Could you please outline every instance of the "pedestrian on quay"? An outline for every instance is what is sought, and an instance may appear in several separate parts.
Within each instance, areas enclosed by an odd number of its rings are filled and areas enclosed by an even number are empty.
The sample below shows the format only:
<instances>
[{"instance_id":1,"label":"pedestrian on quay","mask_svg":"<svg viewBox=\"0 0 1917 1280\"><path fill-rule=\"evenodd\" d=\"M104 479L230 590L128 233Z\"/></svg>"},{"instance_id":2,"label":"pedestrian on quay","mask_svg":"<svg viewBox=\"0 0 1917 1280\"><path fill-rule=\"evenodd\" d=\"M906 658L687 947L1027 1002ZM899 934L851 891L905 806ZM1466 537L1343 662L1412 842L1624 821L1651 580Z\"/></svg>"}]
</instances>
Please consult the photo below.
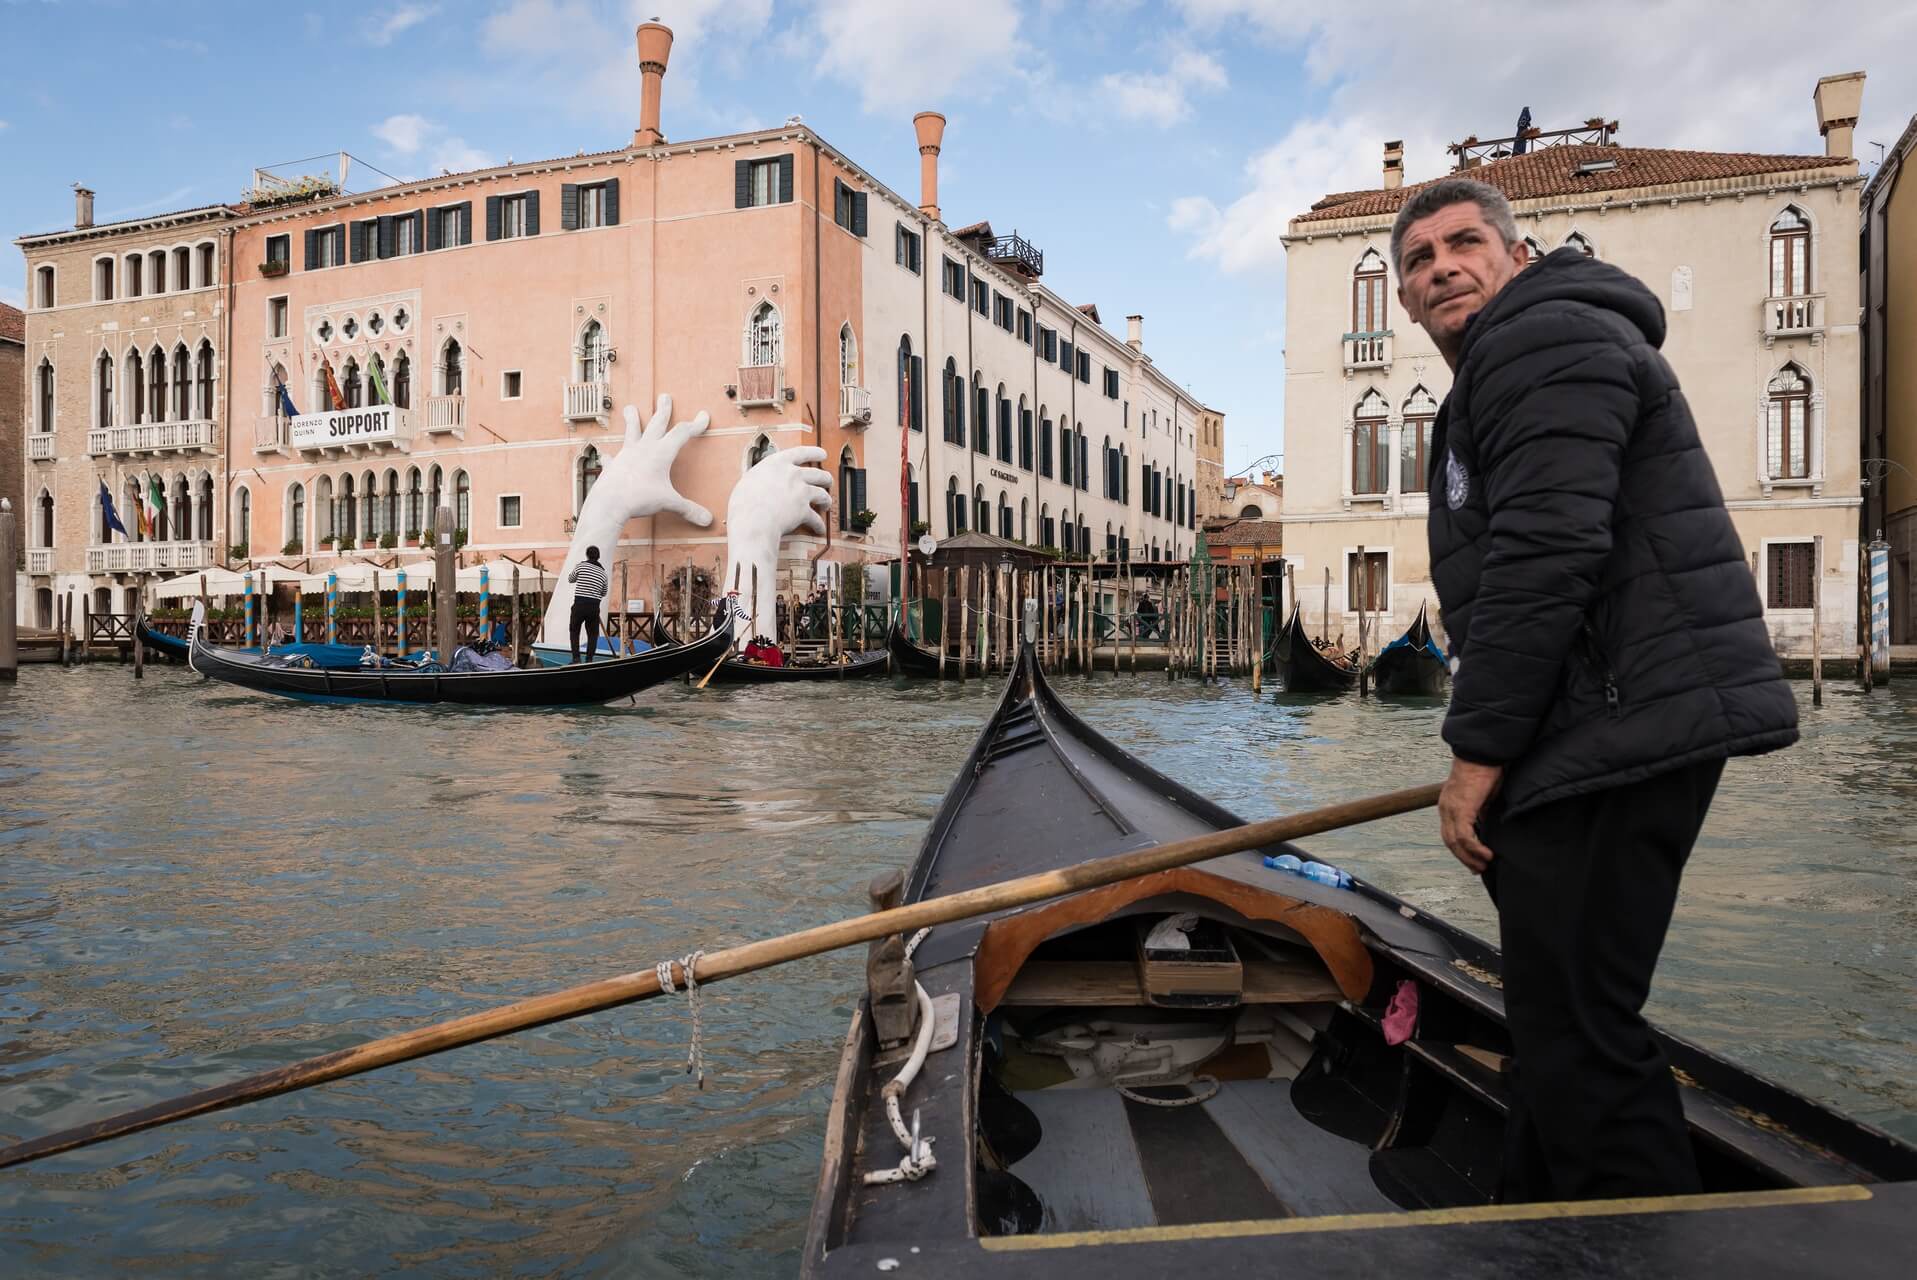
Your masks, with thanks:
<instances>
[{"instance_id":1,"label":"pedestrian on quay","mask_svg":"<svg viewBox=\"0 0 1917 1280\"><path fill-rule=\"evenodd\" d=\"M580 640L582 627L586 635L586 661L591 662L599 641L603 602L609 590L609 577L599 558L598 546L587 546L584 560L574 565L566 579L576 587L569 620L569 635L572 664L580 662Z\"/></svg>"},{"instance_id":2,"label":"pedestrian on quay","mask_svg":"<svg viewBox=\"0 0 1917 1280\"><path fill-rule=\"evenodd\" d=\"M1641 1014L1686 864L1728 757L1782 748L1797 740L1796 703L1779 670L1747 561L1673 370L1658 352L1666 330L1661 305L1639 280L1568 247L1531 264L1506 198L1492 186L1457 176L1411 193L1394 222L1390 245L1401 305L1427 331L1455 377L1433 428L1428 533L1432 579L1452 643L1453 690L1442 733L1454 756L1438 805L1442 839L1463 865L1482 876L1499 912L1505 1009L1514 1051L1501 1198L1510 1201L1695 1193L1698 1175L1672 1070Z\"/></svg>"}]
</instances>

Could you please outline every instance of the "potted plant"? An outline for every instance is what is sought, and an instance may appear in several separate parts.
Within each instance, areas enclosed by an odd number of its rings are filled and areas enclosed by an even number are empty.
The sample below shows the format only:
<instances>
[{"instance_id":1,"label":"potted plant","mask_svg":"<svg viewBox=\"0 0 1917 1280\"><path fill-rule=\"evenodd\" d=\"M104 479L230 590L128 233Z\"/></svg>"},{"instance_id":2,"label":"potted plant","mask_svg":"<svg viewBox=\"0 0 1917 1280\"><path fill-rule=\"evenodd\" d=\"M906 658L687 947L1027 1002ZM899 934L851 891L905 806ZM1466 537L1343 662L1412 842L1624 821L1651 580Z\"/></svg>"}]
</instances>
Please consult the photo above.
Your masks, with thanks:
<instances>
[{"instance_id":1,"label":"potted plant","mask_svg":"<svg viewBox=\"0 0 1917 1280\"><path fill-rule=\"evenodd\" d=\"M318 546L326 550L330 551L334 549L338 542L338 535L334 534L322 535L318 540Z\"/></svg>"},{"instance_id":2,"label":"potted plant","mask_svg":"<svg viewBox=\"0 0 1917 1280\"><path fill-rule=\"evenodd\" d=\"M303 544L299 538L291 538L283 546L281 554L288 556L299 555L303 553Z\"/></svg>"},{"instance_id":3,"label":"potted plant","mask_svg":"<svg viewBox=\"0 0 1917 1280\"><path fill-rule=\"evenodd\" d=\"M852 514L850 524L853 531L863 533L875 523L877 518L877 513L868 509L862 509Z\"/></svg>"},{"instance_id":4,"label":"potted plant","mask_svg":"<svg viewBox=\"0 0 1917 1280\"><path fill-rule=\"evenodd\" d=\"M931 532L931 525L929 521L920 520L912 522L911 527L911 533L915 538L927 534Z\"/></svg>"},{"instance_id":5,"label":"potted plant","mask_svg":"<svg viewBox=\"0 0 1917 1280\"><path fill-rule=\"evenodd\" d=\"M390 530L380 536L378 544L381 549L392 550L398 545L398 538L396 533Z\"/></svg>"},{"instance_id":6,"label":"potted plant","mask_svg":"<svg viewBox=\"0 0 1917 1280\"><path fill-rule=\"evenodd\" d=\"M249 559L249 545L243 542L231 544L227 550L228 561L238 561L243 562Z\"/></svg>"},{"instance_id":7,"label":"potted plant","mask_svg":"<svg viewBox=\"0 0 1917 1280\"><path fill-rule=\"evenodd\" d=\"M407 529L404 536L409 546L419 544L421 540L421 532L417 527Z\"/></svg>"},{"instance_id":8,"label":"potted plant","mask_svg":"<svg viewBox=\"0 0 1917 1280\"><path fill-rule=\"evenodd\" d=\"M457 528L454 534L454 546L455 550L463 548L467 544L469 537L469 531L464 528Z\"/></svg>"},{"instance_id":9,"label":"potted plant","mask_svg":"<svg viewBox=\"0 0 1917 1280\"><path fill-rule=\"evenodd\" d=\"M287 260L269 259L260 264L260 273L263 277L274 278L285 276L290 268L290 264Z\"/></svg>"}]
</instances>

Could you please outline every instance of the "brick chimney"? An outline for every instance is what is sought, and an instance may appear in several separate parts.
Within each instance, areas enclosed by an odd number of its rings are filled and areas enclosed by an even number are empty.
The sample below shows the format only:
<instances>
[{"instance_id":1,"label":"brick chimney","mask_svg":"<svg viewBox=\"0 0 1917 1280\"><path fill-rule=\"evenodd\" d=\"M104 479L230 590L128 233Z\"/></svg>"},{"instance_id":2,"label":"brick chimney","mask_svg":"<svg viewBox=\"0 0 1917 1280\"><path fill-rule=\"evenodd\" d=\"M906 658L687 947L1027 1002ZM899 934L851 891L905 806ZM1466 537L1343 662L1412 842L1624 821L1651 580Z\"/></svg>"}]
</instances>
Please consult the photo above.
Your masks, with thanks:
<instances>
[{"instance_id":1,"label":"brick chimney","mask_svg":"<svg viewBox=\"0 0 1917 1280\"><path fill-rule=\"evenodd\" d=\"M921 112L913 117L921 158L921 192L920 211L936 222L941 219L938 197L938 162L946 120L942 114L935 112Z\"/></svg>"},{"instance_id":2,"label":"brick chimney","mask_svg":"<svg viewBox=\"0 0 1917 1280\"><path fill-rule=\"evenodd\" d=\"M634 136L634 147L655 146L665 142L665 138L659 127L662 81L666 70L673 39L672 30L653 19L637 27L637 44L642 80L641 123Z\"/></svg>"},{"instance_id":3,"label":"brick chimney","mask_svg":"<svg viewBox=\"0 0 1917 1280\"><path fill-rule=\"evenodd\" d=\"M1853 131L1860 112L1865 73L1861 71L1824 77L1817 82L1813 96L1818 118L1819 130L1825 141L1826 155L1833 158L1853 159Z\"/></svg>"},{"instance_id":4,"label":"brick chimney","mask_svg":"<svg viewBox=\"0 0 1917 1280\"><path fill-rule=\"evenodd\" d=\"M1383 185L1386 190L1401 189L1403 181L1403 144L1401 140L1385 141L1383 161Z\"/></svg>"},{"instance_id":5,"label":"brick chimney","mask_svg":"<svg viewBox=\"0 0 1917 1280\"><path fill-rule=\"evenodd\" d=\"M1142 351L1142 315L1135 314L1127 316L1128 334L1127 343L1135 351Z\"/></svg>"},{"instance_id":6,"label":"brick chimney","mask_svg":"<svg viewBox=\"0 0 1917 1280\"><path fill-rule=\"evenodd\" d=\"M75 183L75 229L90 228L94 226L94 191Z\"/></svg>"}]
</instances>

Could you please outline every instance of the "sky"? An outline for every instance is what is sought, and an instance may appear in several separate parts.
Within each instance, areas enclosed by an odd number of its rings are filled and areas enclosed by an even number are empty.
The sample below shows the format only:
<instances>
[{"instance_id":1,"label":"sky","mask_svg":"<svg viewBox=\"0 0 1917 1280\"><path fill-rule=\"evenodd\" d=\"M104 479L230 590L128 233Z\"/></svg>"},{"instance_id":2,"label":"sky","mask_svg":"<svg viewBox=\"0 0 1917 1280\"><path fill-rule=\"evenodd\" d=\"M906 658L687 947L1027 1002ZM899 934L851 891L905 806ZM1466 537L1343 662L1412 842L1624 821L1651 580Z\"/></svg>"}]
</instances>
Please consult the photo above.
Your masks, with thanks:
<instances>
[{"instance_id":1,"label":"sky","mask_svg":"<svg viewBox=\"0 0 1917 1280\"><path fill-rule=\"evenodd\" d=\"M793 114L900 194L916 199L919 166L910 116L931 108L948 116L939 193L949 226L989 219L999 233L1017 230L1045 252L1046 284L1074 303L1093 302L1121 338L1127 313L1145 316L1145 346L1161 370L1226 416L1226 467L1234 473L1283 450L1284 225L1325 192L1379 186L1383 140L1404 139L1407 182L1441 176L1451 140L1509 135L1522 107L1546 130L1604 114L1626 145L1821 153L1810 94L1819 75L1869 72L1856 149L1867 170L1917 111L1917 5L1905 3L1645 0L1330 4L1292 0L392 0L350 14L341 6L92 0L0 0L0 39L10 51L0 96L0 301L23 304L25 264L12 239L72 225L74 182L94 188L102 222L240 198L255 168L343 150L398 178L624 146L639 116L634 25L655 16L675 29L661 124L675 142L780 124Z\"/></svg>"}]
</instances>

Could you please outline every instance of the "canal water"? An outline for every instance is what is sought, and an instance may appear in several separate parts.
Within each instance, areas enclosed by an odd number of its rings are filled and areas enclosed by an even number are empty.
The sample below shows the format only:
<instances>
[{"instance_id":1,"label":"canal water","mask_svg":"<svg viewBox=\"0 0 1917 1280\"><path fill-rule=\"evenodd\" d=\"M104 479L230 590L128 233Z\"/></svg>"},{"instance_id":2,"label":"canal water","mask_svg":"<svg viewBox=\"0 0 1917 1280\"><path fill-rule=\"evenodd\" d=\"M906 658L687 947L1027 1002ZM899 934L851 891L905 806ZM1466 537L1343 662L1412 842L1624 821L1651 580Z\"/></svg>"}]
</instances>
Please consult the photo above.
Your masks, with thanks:
<instances>
[{"instance_id":1,"label":"canal water","mask_svg":"<svg viewBox=\"0 0 1917 1280\"><path fill-rule=\"evenodd\" d=\"M0 1138L32 1136L482 1006L858 912L873 873L904 864L996 695L996 684L886 683L697 692L675 684L621 708L526 714L308 706L246 695L164 666L137 684L122 666L28 670L0 693ZM682 1001L618 1010L173 1126L0 1175L0 1273L16 1274L763 1276L793 1272L814 1180L834 1068L859 981L860 956L846 953L710 988L705 1003L707 1089L684 1075L689 1026ZM1834 687L1821 711L1803 705L1807 741L1788 753L1732 763L1692 864L1653 1000L1664 1024L1908 1139L1916 1139L1917 683L1869 697ZM1250 818L1440 777L1439 705L1251 697L1248 686L1105 676L1060 678L1060 692L1117 743ZM1443 850L1427 813L1311 842L1312 848L1457 923L1485 932L1493 919L1479 887Z\"/></svg>"}]
</instances>

